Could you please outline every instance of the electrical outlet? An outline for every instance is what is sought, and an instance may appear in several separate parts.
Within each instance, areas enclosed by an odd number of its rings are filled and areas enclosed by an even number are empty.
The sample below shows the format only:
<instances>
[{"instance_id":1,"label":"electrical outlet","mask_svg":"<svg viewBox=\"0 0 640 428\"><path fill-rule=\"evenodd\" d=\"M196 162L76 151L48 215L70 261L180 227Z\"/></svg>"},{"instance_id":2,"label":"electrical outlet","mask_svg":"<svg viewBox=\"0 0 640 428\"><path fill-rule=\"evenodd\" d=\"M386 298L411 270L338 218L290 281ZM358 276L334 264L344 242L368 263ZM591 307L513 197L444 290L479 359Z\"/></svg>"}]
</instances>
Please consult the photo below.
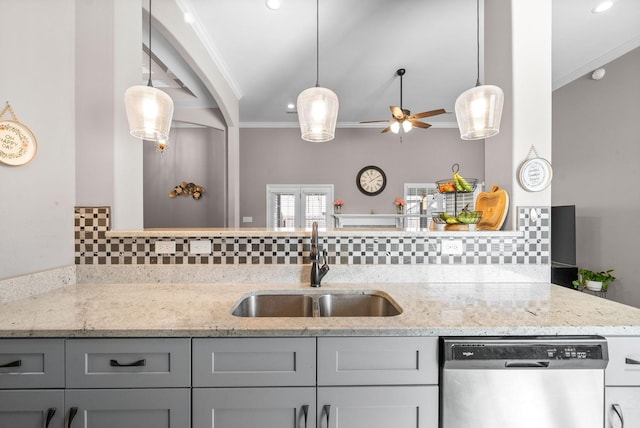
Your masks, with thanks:
<instances>
[{"instance_id":1,"label":"electrical outlet","mask_svg":"<svg viewBox=\"0 0 640 428\"><path fill-rule=\"evenodd\" d=\"M251 223L253 222L253 218L250 216L246 216L242 217L242 219L243 223Z\"/></svg>"},{"instance_id":2,"label":"electrical outlet","mask_svg":"<svg viewBox=\"0 0 640 428\"><path fill-rule=\"evenodd\" d=\"M212 251L212 245L211 240L189 240L189 254L210 254Z\"/></svg>"},{"instance_id":3,"label":"electrical outlet","mask_svg":"<svg viewBox=\"0 0 640 428\"><path fill-rule=\"evenodd\" d=\"M446 240L443 240L441 246L441 255L461 255L464 253L463 248L463 241L460 239L450 239Z\"/></svg>"},{"instance_id":4,"label":"electrical outlet","mask_svg":"<svg viewBox=\"0 0 640 428\"><path fill-rule=\"evenodd\" d=\"M176 251L176 245L175 241L166 241L158 240L160 241L155 241L155 253L158 254L174 254Z\"/></svg>"}]
</instances>

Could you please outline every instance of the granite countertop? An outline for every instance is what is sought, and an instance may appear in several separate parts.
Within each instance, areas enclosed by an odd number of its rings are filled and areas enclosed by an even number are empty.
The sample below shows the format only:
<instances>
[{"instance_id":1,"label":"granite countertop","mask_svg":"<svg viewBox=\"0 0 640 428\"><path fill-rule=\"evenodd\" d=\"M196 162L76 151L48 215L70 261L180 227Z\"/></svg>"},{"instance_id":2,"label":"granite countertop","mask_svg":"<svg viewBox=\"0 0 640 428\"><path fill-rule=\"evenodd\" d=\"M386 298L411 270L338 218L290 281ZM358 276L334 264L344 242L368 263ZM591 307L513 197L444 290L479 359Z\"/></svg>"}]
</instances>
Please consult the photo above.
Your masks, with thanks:
<instances>
[{"instance_id":1,"label":"granite countertop","mask_svg":"<svg viewBox=\"0 0 640 428\"><path fill-rule=\"evenodd\" d=\"M227 336L431 336L454 335L540 335L573 334L640 335L640 309L558 286L542 283L488 283L360 284L328 285L316 290L302 284L152 284L77 284L40 294L0 304L0 337L204 337ZM273 292L280 290L293 290L313 293L348 289L379 290L388 294L403 308L403 313L394 317L274 318L242 318L231 315L232 308L243 295L258 290Z\"/></svg>"}]
</instances>

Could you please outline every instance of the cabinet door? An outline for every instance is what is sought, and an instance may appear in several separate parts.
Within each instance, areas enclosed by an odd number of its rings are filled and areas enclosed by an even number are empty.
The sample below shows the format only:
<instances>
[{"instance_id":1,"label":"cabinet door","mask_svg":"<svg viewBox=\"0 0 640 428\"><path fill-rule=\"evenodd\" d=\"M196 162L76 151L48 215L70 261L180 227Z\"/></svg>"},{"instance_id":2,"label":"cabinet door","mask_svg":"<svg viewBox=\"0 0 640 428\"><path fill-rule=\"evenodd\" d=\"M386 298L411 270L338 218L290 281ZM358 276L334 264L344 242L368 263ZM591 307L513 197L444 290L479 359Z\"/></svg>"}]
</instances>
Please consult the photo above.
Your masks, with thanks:
<instances>
[{"instance_id":1,"label":"cabinet door","mask_svg":"<svg viewBox=\"0 0 640 428\"><path fill-rule=\"evenodd\" d=\"M193 428L205 428L209 427L226 428L315 428L315 387L293 388L193 388Z\"/></svg>"},{"instance_id":2,"label":"cabinet door","mask_svg":"<svg viewBox=\"0 0 640 428\"><path fill-rule=\"evenodd\" d=\"M318 337L317 381L318 385L332 386L345 385L436 385L438 381L438 337Z\"/></svg>"},{"instance_id":3,"label":"cabinet door","mask_svg":"<svg viewBox=\"0 0 640 428\"><path fill-rule=\"evenodd\" d=\"M190 340L182 338L159 339L143 338L124 338L120 339L101 338L97 339L69 339L66 343L66 388L136 388L140 387L159 388L169 387L173 388L190 386Z\"/></svg>"},{"instance_id":4,"label":"cabinet door","mask_svg":"<svg viewBox=\"0 0 640 428\"><path fill-rule=\"evenodd\" d=\"M109 390L66 390L65 401L69 428L112 428L116 427L161 428L190 427L190 389L143 389L135 390L111 389Z\"/></svg>"},{"instance_id":5,"label":"cabinet door","mask_svg":"<svg viewBox=\"0 0 640 428\"><path fill-rule=\"evenodd\" d=\"M318 428L414 428L438 428L438 386L420 386L390 387L318 387Z\"/></svg>"},{"instance_id":6,"label":"cabinet door","mask_svg":"<svg viewBox=\"0 0 640 428\"><path fill-rule=\"evenodd\" d=\"M64 390L14 390L12 391L0 391L0 428L59 428L63 426L64 416Z\"/></svg>"},{"instance_id":7,"label":"cabinet door","mask_svg":"<svg viewBox=\"0 0 640 428\"><path fill-rule=\"evenodd\" d=\"M640 337L607 337L608 348L609 352L609 362L605 374L606 385L616 385L623 386L627 385L634 386L640 385Z\"/></svg>"},{"instance_id":8,"label":"cabinet door","mask_svg":"<svg viewBox=\"0 0 640 428\"><path fill-rule=\"evenodd\" d=\"M5 389L15 388L22 389L35 388L39 389L52 388L64 388L65 384L64 373L64 339L0 339L0 388Z\"/></svg>"},{"instance_id":9,"label":"cabinet door","mask_svg":"<svg viewBox=\"0 0 640 428\"><path fill-rule=\"evenodd\" d=\"M197 387L231 387L248 386L252 387L265 386L310 386L316 384L316 355L315 338L207 338L205 339L193 339L193 377L192 386Z\"/></svg>"},{"instance_id":10,"label":"cabinet door","mask_svg":"<svg viewBox=\"0 0 640 428\"><path fill-rule=\"evenodd\" d=\"M605 428L619 428L628 427L626 428L640 427L640 387L607 387L605 390L605 417L606 419Z\"/></svg>"}]
</instances>

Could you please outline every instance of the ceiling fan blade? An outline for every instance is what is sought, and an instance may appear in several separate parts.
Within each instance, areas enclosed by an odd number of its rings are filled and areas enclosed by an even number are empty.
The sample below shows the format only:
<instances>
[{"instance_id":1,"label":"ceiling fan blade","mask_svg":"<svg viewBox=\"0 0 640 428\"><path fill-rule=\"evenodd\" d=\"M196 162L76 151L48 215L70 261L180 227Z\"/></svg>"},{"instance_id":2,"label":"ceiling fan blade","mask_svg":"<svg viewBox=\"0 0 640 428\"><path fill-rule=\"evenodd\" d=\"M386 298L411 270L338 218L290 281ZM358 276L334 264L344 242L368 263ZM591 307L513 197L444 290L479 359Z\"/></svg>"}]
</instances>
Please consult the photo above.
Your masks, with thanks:
<instances>
[{"instance_id":1,"label":"ceiling fan blade","mask_svg":"<svg viewBox=\"0 0 640 428\"><path fill-rule=\"evenodd\" d=\"M363 121L358 122L360 123L376 123L387 122L391 122L396 121L393 119L390 119L386 120L381 120Z\"/></svg>"},{"instance_id":2,"label":"ceiling fan blade","mask_svg":"<svg viewBox=\"0 0 640 428\"><path fill-rule=\"evenodd\" d=\"M390 109L394 118L397 120L401 120L404 119L405 115L404 111L400 108L396 106L390 106Z\"/></svg>"},{"instance_id":3,"label":"ceiling fan blade","mask_svg":"<svg viewBox=\"0 0 640 428\"><path fill-rule=\"evenodd\" d=\"M415 114L411 116L409 116L409 119L417 119L434 116L437 115L446 113L447 112L443 109L436 109L438 110L433 110L425 112Z\"/></svg>"},{"instance_id":4,"label":"ceiling fan blade","mask_svg":"<svg viewBox=\"0 0 640 428\"><path fill-rule=\"evenodd\" d=\"M431 125L431 124L426 123L416 120L414 120L410 119L411 124L415 127L426 129L432 126Z\"/></svg>"},{"instance_id":5,"label":"ceiling fan blade","mask_svg":"<svg viewBox=\"0 0 640 428\"><path fill-rule=\"evenodd\" d=\"M385 133L391 130L391 126L388 126L382 130L381 133Z\"/></svg>"}]
</instances>

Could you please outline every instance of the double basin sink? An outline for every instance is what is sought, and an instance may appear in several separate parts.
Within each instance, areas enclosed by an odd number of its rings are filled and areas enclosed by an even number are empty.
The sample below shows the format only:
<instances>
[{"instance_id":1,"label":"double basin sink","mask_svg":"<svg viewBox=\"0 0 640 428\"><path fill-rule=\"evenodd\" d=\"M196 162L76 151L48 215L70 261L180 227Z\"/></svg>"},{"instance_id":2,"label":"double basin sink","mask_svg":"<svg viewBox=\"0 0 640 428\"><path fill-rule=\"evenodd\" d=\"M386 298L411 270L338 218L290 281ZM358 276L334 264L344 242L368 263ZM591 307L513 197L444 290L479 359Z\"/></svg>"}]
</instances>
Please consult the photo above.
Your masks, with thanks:
<instances>
[{"instance_id":1,"label":"double basin sink","mask_svg":"<svg viewBox=\"0 0 640 428\"><path fill-rule=\"evenodd\" d=\"M372 290L357 290L359 291L299 292L295 291L279 292L256 292L242 298L233 308L232 315L240 317L382 317L395 316L402 313L402 309L390 296L383 292Z\"/></svg>"}]
</instances>

